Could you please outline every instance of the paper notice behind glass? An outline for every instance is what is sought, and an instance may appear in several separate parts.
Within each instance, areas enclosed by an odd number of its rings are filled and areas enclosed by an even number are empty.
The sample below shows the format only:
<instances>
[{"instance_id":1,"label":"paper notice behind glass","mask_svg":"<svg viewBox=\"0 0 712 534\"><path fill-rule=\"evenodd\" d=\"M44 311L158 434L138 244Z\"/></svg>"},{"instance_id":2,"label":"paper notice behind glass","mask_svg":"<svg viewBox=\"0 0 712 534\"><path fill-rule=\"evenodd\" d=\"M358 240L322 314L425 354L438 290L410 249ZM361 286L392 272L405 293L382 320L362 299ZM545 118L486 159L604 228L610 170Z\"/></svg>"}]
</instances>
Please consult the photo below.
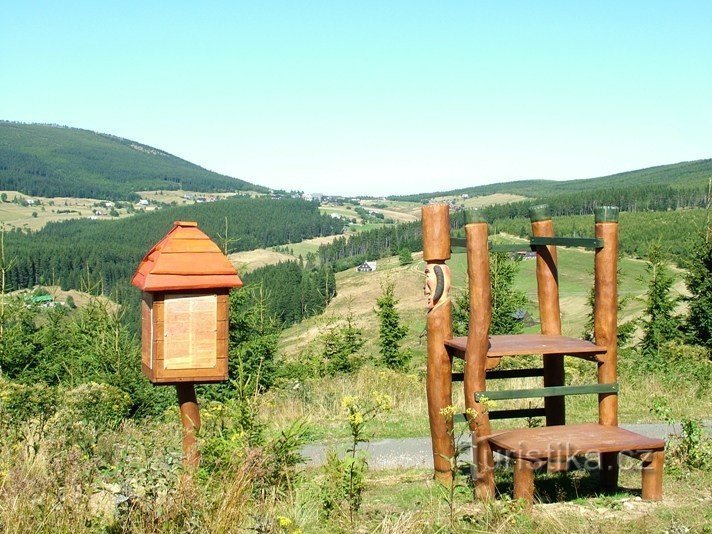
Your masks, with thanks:
<instances>
[{"instance_id":1,"label":"paper notice behind glass","mask_svg":"<svg viewBox=\"0 0 712 534\"><path fill-rule=\"evenodd\" d=\"M200 369L217 367L217 295L176 294L165 296L164 329L164 369Z\"/></svg>"}]
</instances>

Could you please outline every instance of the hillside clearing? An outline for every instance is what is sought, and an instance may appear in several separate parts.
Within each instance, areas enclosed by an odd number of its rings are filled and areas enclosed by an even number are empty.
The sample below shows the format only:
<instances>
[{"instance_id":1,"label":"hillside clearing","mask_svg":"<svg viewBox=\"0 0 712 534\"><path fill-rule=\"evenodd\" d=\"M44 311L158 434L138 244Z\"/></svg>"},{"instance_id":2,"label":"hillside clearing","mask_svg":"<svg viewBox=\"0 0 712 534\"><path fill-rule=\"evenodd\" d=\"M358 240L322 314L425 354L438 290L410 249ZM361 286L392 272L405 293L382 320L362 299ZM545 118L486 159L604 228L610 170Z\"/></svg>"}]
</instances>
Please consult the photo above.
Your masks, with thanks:
<instances>
[{"instance_id":1,"label":"hillside clearing","mask_svg":"<svg viewBox=\"0 0 712 534\"><path fill-rule=\"evenodd\" d=\"M395 281L396 296L400 300L399 307L404 323L411 325L405 345L413 348L418 362L425 359L425 344L419 339L425 324L425 302L422 295L423 275L422 254L413 254L415 262L409 266L401 267L395 257L379 260L377 272L370 273L359 273L353 268L336 274L337 289L338 293L329 305L323 317L311 318L287 329L282 336L282 346L285 356L290 357L296 355L318 336L319 332L334 319L344 317L350 305L359 327L363 328L367 345L366 351L376 350L377 326L373 309L382 283L390 277ZM589 310L587 299L593 283L593 252L584 250L559 248L560 293L562 316L562 330L565 335L579 336L584 328ZM619 294L628 299L620 315L621 323L639 317L643 310L646 287L645 261L624 257L620 260L621 274ZM535 304L537 296L535 269L536 261L525 260L520 263L520 270L515 279L515 287L524 292L529 300L527 309L538 322L538 310ZM454 294L466 289L466 254L454 253L448 263L452 271ZM683 270L672 269L676 281L673 289L676 296L686 294L682 278ZM526 330L538 331L538 324Z\"/></svg>"},{"instance_id":2,"label":"hillside clearing","mask_svg":"<svg viewBox=\"0 0 712 534\"><path fill-rule=\"evenodd\" d=\"M256 249L254 250L229 254L228 258L238 271L238 273L244 274L264 266L275 264L285 261L292 261L296 258L293 255L277 252L271 249Z\"/></svg>"},{"instance_id":3,"label":"hillside clearing","mask_svg":"<svg viewBox=\"0 0 712 534\"><path fill-rule=\"evenodd\" d=\"M56 222L73 219L95 217L99 220L112 220L117 218L130 216L125 209L118 209L119 217L113 217L107 214L109 210L104 204L105 200L91 198L49 197L30 196L16 191L0 191L0 194L6 194L8 201L0 203L0 223L4 224L9 228L18 228L33 231L40 230L49 222ZM16 198L26 201L28 200L36 202L32 205L20 205L11 201ZM103 214L95 215L94 210L98 210ZM68 213L58 213L61 211L68 211Z\"/></svg>"},{"instance_id":4,"label":"hillside clearing","mask_svg":"<svg viewBox=\"0 0 712 534\"><path fill-rule=\"evenodd\" d=\"M464 206L467 209L477 209L487 206L511 203L528 199L528 197L520 195L508 193L494 193L494 194L464 198L460 196L449 196L435 197L432 201L439 202L446 202L453 201Z\"/></svg>"}]
</instances>

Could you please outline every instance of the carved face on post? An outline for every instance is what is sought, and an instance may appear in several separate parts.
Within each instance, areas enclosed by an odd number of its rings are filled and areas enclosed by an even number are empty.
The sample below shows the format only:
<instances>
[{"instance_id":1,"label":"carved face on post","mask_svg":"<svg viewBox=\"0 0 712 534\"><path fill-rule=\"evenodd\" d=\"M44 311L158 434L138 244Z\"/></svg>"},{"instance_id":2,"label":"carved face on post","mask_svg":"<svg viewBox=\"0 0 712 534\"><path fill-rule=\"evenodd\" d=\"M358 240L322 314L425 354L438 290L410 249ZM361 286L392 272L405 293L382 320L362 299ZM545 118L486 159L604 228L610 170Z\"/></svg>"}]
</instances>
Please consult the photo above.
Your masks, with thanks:
<instances>
[{"instance_id":1,"label":"carved face on post","mask_svg":"<svg viewBox=\"0 0 712 534\"><path fill-rule=\"evenodd\" d=\"M440 301L445 302L449 297L449 293L451 282L451 274L448 265L437 263L427 263L425 269L426 278L425 283L424 293L427 298L427 307L430 311L437 306Z\"/></svg>"}]
</instances>

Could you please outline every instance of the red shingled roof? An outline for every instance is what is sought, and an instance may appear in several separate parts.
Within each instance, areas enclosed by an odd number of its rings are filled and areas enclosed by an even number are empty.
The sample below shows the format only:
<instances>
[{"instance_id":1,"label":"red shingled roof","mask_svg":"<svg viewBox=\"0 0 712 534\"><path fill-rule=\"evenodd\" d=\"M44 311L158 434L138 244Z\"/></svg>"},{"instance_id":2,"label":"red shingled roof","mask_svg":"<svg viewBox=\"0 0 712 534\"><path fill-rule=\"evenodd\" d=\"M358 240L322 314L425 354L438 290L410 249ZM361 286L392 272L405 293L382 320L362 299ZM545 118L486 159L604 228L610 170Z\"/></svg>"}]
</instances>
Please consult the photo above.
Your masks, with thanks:
<instances>
[{"instance_id":1,"label":"red shingled roof","mask_svg":"<svg viewBox=\"0 0 712 534\"><path fill-rule=\"evenodd\" d=\"M144 291L156 291L239 287L243 285L236 270L220 249L208 236L198 229L196 222L176 221L171 231L147 253L141 262L132 280L132 284Z\"/></svg>"}]
</instances>

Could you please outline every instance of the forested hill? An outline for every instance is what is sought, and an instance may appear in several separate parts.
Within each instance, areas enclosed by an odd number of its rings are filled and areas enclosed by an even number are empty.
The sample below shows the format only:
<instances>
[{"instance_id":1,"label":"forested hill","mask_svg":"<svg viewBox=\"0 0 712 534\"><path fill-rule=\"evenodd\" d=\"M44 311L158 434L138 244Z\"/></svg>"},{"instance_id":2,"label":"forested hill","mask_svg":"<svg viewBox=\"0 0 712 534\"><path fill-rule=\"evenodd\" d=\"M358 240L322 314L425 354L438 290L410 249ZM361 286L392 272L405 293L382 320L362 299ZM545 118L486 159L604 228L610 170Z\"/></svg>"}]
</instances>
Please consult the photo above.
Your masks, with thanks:
<instances>
[{"instance_id":1,"label":"forested hill","mask_svg":"<svg viewBox=\"0 0 712 534\"><path fill-rule=\"evenodd\" d=\"M184 189L190 191L213 192L248 190L266 192L265 188L234 178L215 173L155 148L130 140L86 130L51 125L27 124L0 121L0 189L16 190L29 195L52 197L62 196L120 200L137 199L136 191L161 189L166 190Z\"/></svg>"},{"instance_id":2,"label":"forested hill","mask_svg":"<svg viewBox=\"0 0 712 534\"><path fill-rule=\"evenodd\" d=\"M296 199L245 198L236 196L217 202L169 208L152 212L140 213L128 218L111 221L74 220L47 224L42 230L29 234L16 230L5 235L5 256L9 266L6 279L9 290L43 284L58 283L64 288L81 288L89 283L101 283L106 293L127 286L142 256L171 229L174 220L193 220L198 222L200 228L220 245L224 243L226 217L228 228L228 251L232 252L297 242L303 239L340 233L344 223L319 212L317 204Z\"/></svg>"},{"instance_id":3,"label":"forested hill","mask_svg":"<svg viewBox=\"0 0 712 534\"><path fill-rule=\"evenodd\" d=\"M467 194L472 197L500 193L518 194L534 198L550 197L561 194L570 194L599 192L615 188L620 189L632 187L641 190L652 187L662 187L674 189L683 189L702 190L712 176L712 159L695 160L637 170L601 177L563 181L545 180L525 180L499 183L452 190L409 195L391 196L390 200L413 201L418 202L438 197Z\"/></svg>"}]
</instances>

